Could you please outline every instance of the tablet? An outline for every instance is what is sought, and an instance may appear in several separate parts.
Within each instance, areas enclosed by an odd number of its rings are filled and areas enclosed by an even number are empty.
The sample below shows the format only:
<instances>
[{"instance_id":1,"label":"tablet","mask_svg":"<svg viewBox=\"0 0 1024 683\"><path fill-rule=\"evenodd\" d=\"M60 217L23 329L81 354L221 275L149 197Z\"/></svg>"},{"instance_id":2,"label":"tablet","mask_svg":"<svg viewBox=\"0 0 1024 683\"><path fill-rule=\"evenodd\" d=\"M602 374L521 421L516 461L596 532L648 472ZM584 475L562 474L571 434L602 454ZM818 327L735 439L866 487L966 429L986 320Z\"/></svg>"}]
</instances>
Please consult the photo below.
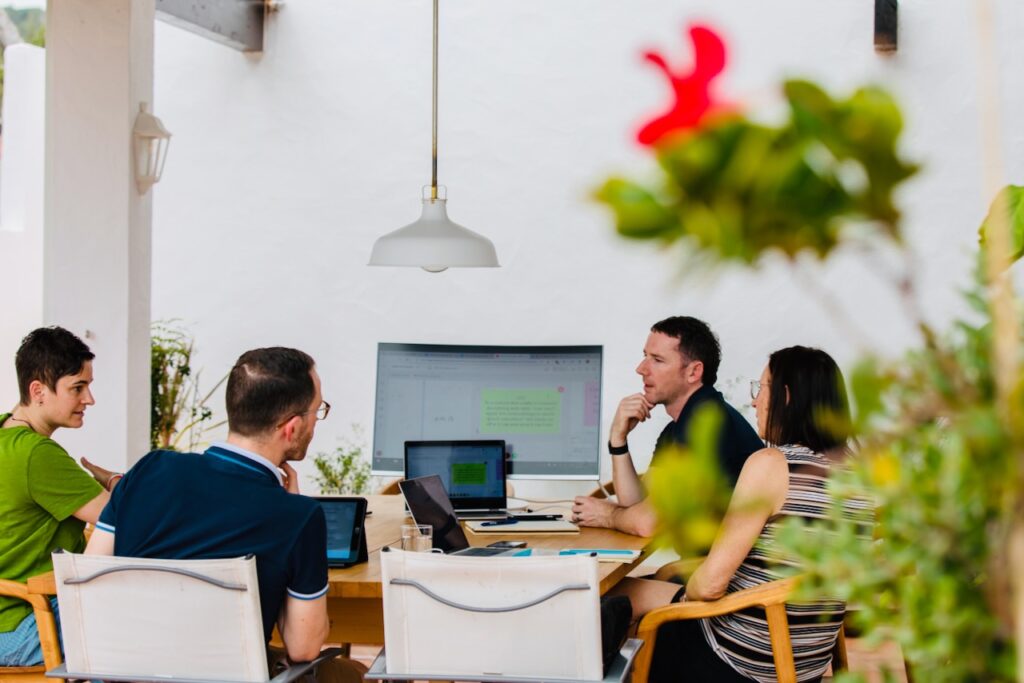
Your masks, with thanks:
<instances>
[{"instance_id":1,"label":"tablet","mask_svg":"<svg viewBox=\"0 0 1024 683\"><path fill-rule=\"evenodd\" d=\"M327 558L329 567L346 567L367 561L364 524L367 507L367 499L359 497L326 497L315 497L325 512L327 532Z\"/></svg>"}]
</instances>

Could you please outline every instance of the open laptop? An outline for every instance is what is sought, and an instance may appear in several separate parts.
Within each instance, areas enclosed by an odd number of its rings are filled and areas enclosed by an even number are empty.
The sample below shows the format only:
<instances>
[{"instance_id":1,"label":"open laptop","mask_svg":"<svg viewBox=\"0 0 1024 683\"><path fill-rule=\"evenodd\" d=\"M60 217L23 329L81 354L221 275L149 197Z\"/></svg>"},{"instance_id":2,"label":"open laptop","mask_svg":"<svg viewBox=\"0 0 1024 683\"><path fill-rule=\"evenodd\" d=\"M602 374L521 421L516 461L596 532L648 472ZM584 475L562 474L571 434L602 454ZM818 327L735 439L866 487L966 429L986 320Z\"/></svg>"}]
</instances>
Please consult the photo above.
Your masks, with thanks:
<instances>
[{"instance_id":1,"label":"open laptop","mask_svg":"<svg viewBox=\"0 0 1024 683\"><path fill-rule=\"evenodd\" d=\"M405 441L405 479L413 479L433 475L439 476L458 518L463 519L492 519L503 518L508 515L506 492L506 453L504 440L445 440L441 441Z\"/></svg>"},{"instance_id":2,"label":"open laptop","mask_svg":"<svg viewBox=\"0 0 1024 683\"><path fill-rule=\"evenodd\" d=\"M432 475L403 481L398 483L415 523L433 527L433 546L442 550L445 554L481 556L491 556L525 554L520 549L472 548L457 518L439 475Z\"/></svg>"},{"instance_id":3,"label":"open laptop","mask_svg":"<svg viewBox=\"0 0 1024 683\"><path fill-rule=\"evenodd\" d=\"M368 561L364 527L367 508L367 499L358 497L324 497L316 497L325 514L327 531L327 558L329 567L346 567Z\"/></svg>"}]
</instances>

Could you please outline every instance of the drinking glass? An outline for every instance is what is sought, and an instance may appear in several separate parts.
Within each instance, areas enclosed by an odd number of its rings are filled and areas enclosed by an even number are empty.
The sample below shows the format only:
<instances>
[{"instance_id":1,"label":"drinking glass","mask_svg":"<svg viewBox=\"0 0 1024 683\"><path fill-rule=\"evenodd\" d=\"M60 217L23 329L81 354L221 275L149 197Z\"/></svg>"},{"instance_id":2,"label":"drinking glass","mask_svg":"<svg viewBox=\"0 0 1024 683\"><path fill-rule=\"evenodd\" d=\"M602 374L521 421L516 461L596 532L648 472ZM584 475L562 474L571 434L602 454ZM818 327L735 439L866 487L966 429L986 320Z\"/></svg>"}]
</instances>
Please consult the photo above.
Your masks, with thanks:
<instances>
[{"instance_id":1,"label":"drinking glass","mask_svg":"<svg viewBox=\"0 0 1024 683\"><path fill-rule=\"evenodd\" d=\"M424 525L410 524L412 525L402 525L401 549L405 551L416 552L431 552L433 548L432 535L432 526L428 525Z\"/></svg>"}]
</instances>

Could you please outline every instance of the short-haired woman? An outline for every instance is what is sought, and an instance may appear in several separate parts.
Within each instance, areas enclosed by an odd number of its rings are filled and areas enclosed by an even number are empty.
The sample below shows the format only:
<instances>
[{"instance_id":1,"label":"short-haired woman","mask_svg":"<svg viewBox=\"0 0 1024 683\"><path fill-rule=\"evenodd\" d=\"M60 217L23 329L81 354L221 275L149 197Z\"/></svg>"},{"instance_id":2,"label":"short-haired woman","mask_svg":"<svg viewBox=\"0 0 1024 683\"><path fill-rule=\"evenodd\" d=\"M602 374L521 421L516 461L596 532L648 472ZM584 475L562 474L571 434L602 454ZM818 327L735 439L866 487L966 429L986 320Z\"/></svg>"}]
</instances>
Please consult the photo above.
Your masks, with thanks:
<instances>
[{"instance_id":1,"label":"short-haired woman","mask_svg":"<svg viewBox=\"0 0 1024 683\"><path fill-rule=\"evenodd\" d=\"M781 578L782 560L772 552L779 526L787 517L824 518L832 502L825 483L831 471L847 453L849 411L842 375L834 360L821 350L797 346L773 352L760 378L751 387L759 434L771 446L751 454L744 466L710 554L681 589L677 583L639 579L625 580L618 589L631 597L635 618L666 604L688 600L713 601L734 592ZM650 678L655 682L678 680L715 682L776 681L770 638L763 610L751 609L719 617L669 623L659 629ZM817 681L827 669L846 605L839 601L824 601L787 608L794 643L799 645L793 656L800 681Z\"/></svg>"}]
</instances>

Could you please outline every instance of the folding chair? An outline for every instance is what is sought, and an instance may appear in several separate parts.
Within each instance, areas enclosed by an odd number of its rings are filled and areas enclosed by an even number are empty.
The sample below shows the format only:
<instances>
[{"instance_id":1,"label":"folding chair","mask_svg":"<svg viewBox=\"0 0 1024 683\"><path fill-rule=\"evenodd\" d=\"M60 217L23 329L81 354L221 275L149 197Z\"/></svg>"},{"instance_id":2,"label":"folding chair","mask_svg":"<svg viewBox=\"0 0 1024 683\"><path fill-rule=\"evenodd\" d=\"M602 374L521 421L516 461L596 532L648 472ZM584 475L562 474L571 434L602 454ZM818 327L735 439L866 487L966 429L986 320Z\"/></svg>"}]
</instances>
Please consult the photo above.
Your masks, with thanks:
<instances>
[{"instance_id":1,"label":"folding chair","mask_svg":"<svg viewBox=\"0 0 1024 683\"><path fill-rule=\"evenodd\" d=\"M48 677L117 681L174 681L178 683L210 683L214 681L245 683L266 682L269 678L254 557L206 560L160 560L74 554L59 552L53 554L66 664L46 673ZM337 655L341 651L332 647L311 663L297 664L272 680L277 683L295 680L320 663Z\"/></svg>"},{"instance_id":2,"label":"folding chair","mask_svg":"<svg viewBox=\"0 0 1024 683\"><path fill-rule=\"evenodd\" d=\"M385 549L381 556L384 614L385 647L366 676L367 680L534 681L625 681L641 642L628 640L605 675L602 658L597 557L584 556L470 557L405 552Z\"/></svg>"}]
</instances>

